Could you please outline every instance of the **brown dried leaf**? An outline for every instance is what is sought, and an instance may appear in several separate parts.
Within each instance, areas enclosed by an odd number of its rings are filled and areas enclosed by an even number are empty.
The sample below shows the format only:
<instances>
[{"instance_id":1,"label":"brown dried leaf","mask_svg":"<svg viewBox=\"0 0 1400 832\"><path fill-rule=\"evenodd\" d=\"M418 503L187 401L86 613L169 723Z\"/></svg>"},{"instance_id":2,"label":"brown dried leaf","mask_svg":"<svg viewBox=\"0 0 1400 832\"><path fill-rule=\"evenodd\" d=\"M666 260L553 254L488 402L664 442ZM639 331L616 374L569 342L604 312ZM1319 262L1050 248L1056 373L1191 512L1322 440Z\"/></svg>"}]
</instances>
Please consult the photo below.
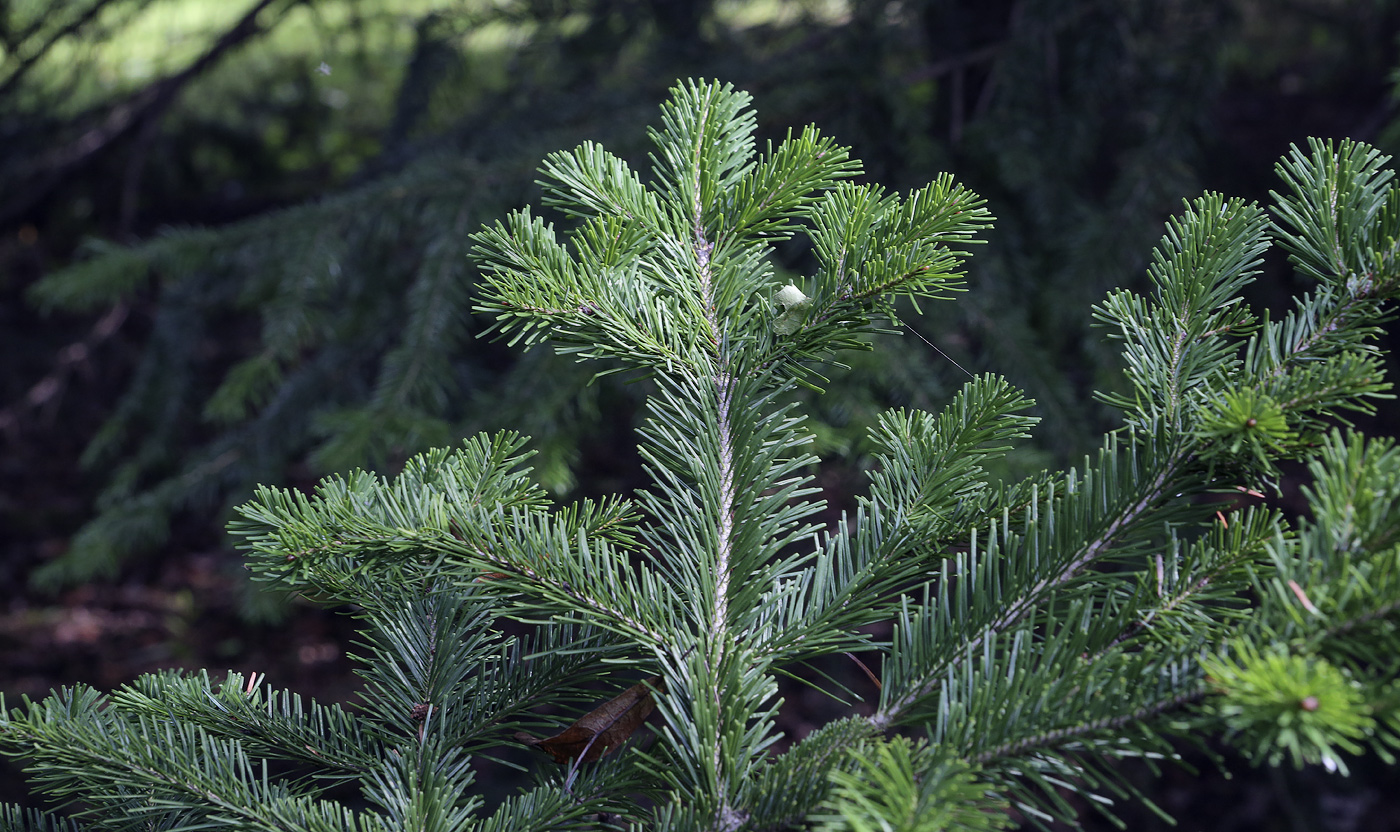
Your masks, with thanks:
<instances>
[{"instance_id":1,"label":"brown dried leaf","mask_svg":"<svg viewBox=\"0 0 1400 832\"><path fill-rule=\"evenodd\" d=\"M654 692L664 690L660 676L654 676L642 681L584 715L563 731L551 737L540 739L519 731L514 735L518 741L541 749L550 754L557 763L564 764L576 759L582 762L591 762L619 748L644 722L655 709Z\"/></svg>"}]
</instances>

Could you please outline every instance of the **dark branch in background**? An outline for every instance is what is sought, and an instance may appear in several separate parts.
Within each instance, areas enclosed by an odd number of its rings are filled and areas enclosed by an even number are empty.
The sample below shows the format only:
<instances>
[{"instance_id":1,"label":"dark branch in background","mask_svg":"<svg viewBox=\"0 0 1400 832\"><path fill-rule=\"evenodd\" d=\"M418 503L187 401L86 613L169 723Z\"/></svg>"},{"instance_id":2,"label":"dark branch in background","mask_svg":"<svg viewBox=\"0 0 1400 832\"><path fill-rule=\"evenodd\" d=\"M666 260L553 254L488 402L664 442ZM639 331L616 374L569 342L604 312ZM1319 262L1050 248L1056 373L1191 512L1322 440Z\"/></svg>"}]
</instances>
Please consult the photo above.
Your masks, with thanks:
<instances>
[{"instance_id":1,"label":"dark branch in background","mask_svg":"<svg viewBox=\"0 0 1400 832\"><path fill-rule=\"evenodd\" d=\"M125 166L118 209L117 228L117 235L124 238L130 235L135 223L140 183L151 148L158 134L160 123L160 112L155 112L142 119L141 124L137 131Z\"/></svg>"},{"instance_id":2,"label":"dark branch in background","mask_svg":"<svg viewBox=\"0 0 1400 832\"><path fill-rule=\"evenodd\" d=\"M0 84L0 98L8 95L33 66L57 43L65 38L77 34L82 28L95 19L112 0L97 0L94 4L76 18L53 33L43 45L29 55L21 59L15 69ZM5 32L6 47L17 52L19 46L31 38L37 35L45 19L42 15L22 32L12 37Z\"/></svg>"},{"instance_id":3,"label":"dark branch in background","mask_svg":"<svg viewBox=\"0 0 1400 832\"><path fill-rule=\"evenodd\" d=\"M213 44L208 50L183 70L151 84L110 109L100 123L84 132L80 137L36 159L30 167L35 171L34 179L25 187L13 189L14 197L6 204L0 205L0 224L8 223L25 213L57 186L65 174L82 165L132 130L149 121L158 121L188 83L214 64L232 49L269 30L272 25L259 25L257 20L263 11L279 2L286 2L282 15L297 5L311 0L261 0ZM142 164L134 162L134 175L139 176ZM147 151L137 148L138 155ZM129 168L128 181L133 171Z\"/></svg>"},{"instance_id":4,"label":"dark branch in background","mask_svg":"<svg viewBox=\"0 0 1400 832\"><path fill-rule=\"evenodd\" d=\"M1000 57L1009 49L1015 49L1018 42L1038 39L1043 41L1048 54L1053 58L1056 38L1097 8L1097 3L1083 4L1043 24L1027 28L1022 23L1024 3L1016 3L1009 11L1006 36L994 42L928 63L904 74L901 78L902 84L909 86L950 76L949 113L949 139L952 144L958 144L967 121L984 115L990 107L996 86L996 78ZM980 85L970 114L966 106L968 70L984 64L988 75ZM929 18L935 29L943 22L940 18ZM939 7L929 7L926 15Z\"/></svg>"},{"instance_id":5,"label":"dark branch in background","mask_svg":"<svg viewBox=\"0 0 1400 832\"><path fill-rule=\"evenodd\" d=\"M1009 43L1002 41L927 64L904 74L901 79L903 84L910 85L938 79L945 74L961 72L974 65L991 61L999 56Z\"/></svg>"},{"instance_id":6,"label":"dark branch in background","mask_svg":"<svg viewBox=\"0 0 1400 832\"><path fill-rule=\"evenodd\" d=\"M127 319L130 308L126 301L115 303L92 327L85 338L67 345L57 352L54 369L31 387L23 399L0 410L0 433L12 441L19 441L22 414L27 411L41 409L56 402L62 394L68 379L75 372L91 370L91 357L95 348L116 333Z\"/></svg>"}]
</instances>

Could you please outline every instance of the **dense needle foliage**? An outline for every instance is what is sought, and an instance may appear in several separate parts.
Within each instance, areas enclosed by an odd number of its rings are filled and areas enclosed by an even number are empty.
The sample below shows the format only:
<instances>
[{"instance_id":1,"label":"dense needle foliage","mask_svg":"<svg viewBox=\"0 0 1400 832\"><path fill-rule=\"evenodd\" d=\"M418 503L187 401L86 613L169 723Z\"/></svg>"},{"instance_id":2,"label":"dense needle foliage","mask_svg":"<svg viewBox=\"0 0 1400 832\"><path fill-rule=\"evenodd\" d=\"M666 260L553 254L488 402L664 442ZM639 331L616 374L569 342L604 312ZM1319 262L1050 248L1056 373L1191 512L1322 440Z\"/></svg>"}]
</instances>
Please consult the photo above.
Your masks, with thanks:
<instances>
[{"instance_id":1,"label":"dense needle foliage","mask_svg":"<svg viewBox=\"0 0 1400 832\"><path fill-rule=\"evenodd\" d=\"M1347 753L1388 754L1400 738L1395 680L1400 651L1400 451L1333 425L1345 410L1365 412L1388 388L1373 338L1399 288L1400 195L1382 156L1362 143L1315 143L1279 163L1283 186L1273 210L1211 193L1189 202L1153 254L1150 294L1114 291L1092 313L1124 352L1129 392L1106 396L1124 420L1080 466L1012 482L992 481L985 466L1034 429L1029 399L997 375L975 376L938 412L892 409L871 430L877 464L856 510L824 525L799 390L822 387L825 370L893 321L896 297L946 301L958 288L967 247L992 220L979 197L946 176L902 196L852 181L861 168L839 144L812 127L759 151L748 96L720 83L686 82L663 107L648 179L595 143L545 158L545 202L572 218L563 230L522 209L472 237L498 335L651 379L639 446L653 485L637 494L558 507L528 474L522 436L490 433L415 457L392 479L361 472L325 479L312 494L262 487L234 524L259 579L350 610L362 620L363 708L316 705L242 675L152 674L108 696L81 686L5 714L0 745L26 761L38 789L73 803L74 819L10 811L5 828L544 829L636 823L651 829L988 829L1074 817L1076 794L1105 809L1130 792L1114 762L1172 757L1174 737L1221 735L1255 760L1344 767ZM856 657L836 693L865 703L801 739L780 735L778 681L843 652ZM1252 314L1239 295L1275 242L1317 287L1278 319ZM498 806L473 791L475 758L538 746L536 776ZM1307 460L1312 517L1293 525L1267 503L1281 460ZM771 266L775 240L807 238L816 268L789 284Z\"/></svg>"}]
</instances>

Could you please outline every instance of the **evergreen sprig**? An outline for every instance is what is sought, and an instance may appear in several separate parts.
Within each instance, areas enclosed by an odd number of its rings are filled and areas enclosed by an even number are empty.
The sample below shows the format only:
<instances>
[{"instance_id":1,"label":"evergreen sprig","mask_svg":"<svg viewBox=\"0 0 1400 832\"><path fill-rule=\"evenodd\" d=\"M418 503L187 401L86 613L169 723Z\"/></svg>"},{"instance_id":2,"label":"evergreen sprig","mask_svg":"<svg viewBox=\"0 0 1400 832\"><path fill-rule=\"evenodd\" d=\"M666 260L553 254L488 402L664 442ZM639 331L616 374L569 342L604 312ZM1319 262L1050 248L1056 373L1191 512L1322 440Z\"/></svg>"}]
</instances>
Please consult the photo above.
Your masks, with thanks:
<instances>
[{"instance_id":1,"label":"evergreen sprig","mask_svg":"<svg viewBox=\"0 0 1400 832\"><path fill-rule=\"evenodd\" d=\"M811 432L795 392L892 317L892 298L945 299L958 284L966 245L991 222L978 197L945 178L901 198L848 180L859 171L843 149L811 129L759 154L747 95L719 83L683 82L664 106L649 179L594 144L546 158L546 202L570 218L562 232L525 209L473 236L498 334L652 377L639 450L653 484L631 498L557 506L528 476L522 436L500 432L416 457L393 479L360 472L324 480L312 494L263 487L234 522L259 579L327 603L350 604L363 623L361 708L310 705L239 676L156 674L105 698L89 688L65 692L2 717L0 744L28 761L37 785L103 827L286 829L550 829L627 824L659 829L997 829L1013 809L1032 824L1074 819L1077 796L1110 814L1115 799L1144 799L1116 763L1173 759L1174 739L1218 733L1258 762L1319 762L1341 770L1345 754L1400 746L1396 664L1400 600L1399 458L1393 445L1321 427L1387 393L1373 339L1400 287L1394 262L1396 200L1382 156L1354 142L1293 153L1280 169L1292 191L1274 212L1212 193L1188 203L1154 254L1149 295L1114 291L1093 313L1123 347L1132 394L1108 397L1125 419L1080 466L1015 482L995 482L987 467L1033 427L1028 398L998 376L973 377L942 411L890 410L871 432L876 462L868 495L835 522L821 523ZM843 652L870 675L819 672L868 705L785 747L782 678L814 683L818 663ZM1280 320L1258 319L1239 296L1275 240L1321 285ZM477 757L508 757L523 745L541 750L536 779L490 811L474 786ZM1280 460L1306 459L1313 519L1294 524L1261 501ZM808 279L788 281L770 265L775 240L807 235L815 263ZM357 783L364 803L337 808L326 787ZM6 824L43 829L64 821L7 813Z\"/></svg>"}]
</instances>

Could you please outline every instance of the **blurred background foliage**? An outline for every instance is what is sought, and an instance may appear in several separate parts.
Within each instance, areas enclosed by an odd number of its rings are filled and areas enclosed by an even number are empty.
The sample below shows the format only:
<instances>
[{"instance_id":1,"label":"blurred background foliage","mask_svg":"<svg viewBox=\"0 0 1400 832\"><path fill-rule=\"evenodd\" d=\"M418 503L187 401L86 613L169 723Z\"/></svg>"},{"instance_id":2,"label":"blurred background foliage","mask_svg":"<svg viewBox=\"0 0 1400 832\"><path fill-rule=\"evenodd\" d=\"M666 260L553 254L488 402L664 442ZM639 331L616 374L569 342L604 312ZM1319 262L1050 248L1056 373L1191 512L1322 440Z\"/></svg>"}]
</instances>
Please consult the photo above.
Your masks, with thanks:
<instances>
[{"instance_id":1,"label":"blurred background foliage","mask_svg":"<svg viewBox=\"0 0 1400 832\"><path fill-rule=\"evenodd\" d=\"M166 0L0 0L0 546L0 582L12 588L0 618L5 690L34 694L75 678L109 686L157 665L253 667L288 661L302 683L345 685L334 622L245 591L220 526L257 482L308 485L323 473L361 466L392 473L409 455L483 429L511 427L533 436L539 480L564 499L628 490L642 483L631 432L646 383L601 379L542 348L523 354L480 338L467 233L536 198L535 169L544 154L594 139L645 170L645 126L675 79L696 75L729 81L755 95L762 141L811 122L853 147L870 180L898 190L923 185L944 169L986 197L999 222L971 263L965 296L923 309L803 404L817 431L833 512L861 485L865 428L888 405L936 406L972 372L1001 372L1040 402L1037 440L1007 461L1008 476L1075 459L1114 419L1089 394L1121 385L1114 352L1089 326L1088 308L1113 286L1138 285L1164 218L1204 188L1266 201L1276 158L1309 135L1359 138L1393 153L1400 143L1394 100L1400 3L1390 0ZM1277 306L1298 287L1280 257L1253 289L1259 306ZM796 242L776 252L778 268L801 274L808 252ZM272 646L267 623L291 613L295 627ZM1256 828L1225 813L1209 829Z\"/></svg>"}]
</instances>

